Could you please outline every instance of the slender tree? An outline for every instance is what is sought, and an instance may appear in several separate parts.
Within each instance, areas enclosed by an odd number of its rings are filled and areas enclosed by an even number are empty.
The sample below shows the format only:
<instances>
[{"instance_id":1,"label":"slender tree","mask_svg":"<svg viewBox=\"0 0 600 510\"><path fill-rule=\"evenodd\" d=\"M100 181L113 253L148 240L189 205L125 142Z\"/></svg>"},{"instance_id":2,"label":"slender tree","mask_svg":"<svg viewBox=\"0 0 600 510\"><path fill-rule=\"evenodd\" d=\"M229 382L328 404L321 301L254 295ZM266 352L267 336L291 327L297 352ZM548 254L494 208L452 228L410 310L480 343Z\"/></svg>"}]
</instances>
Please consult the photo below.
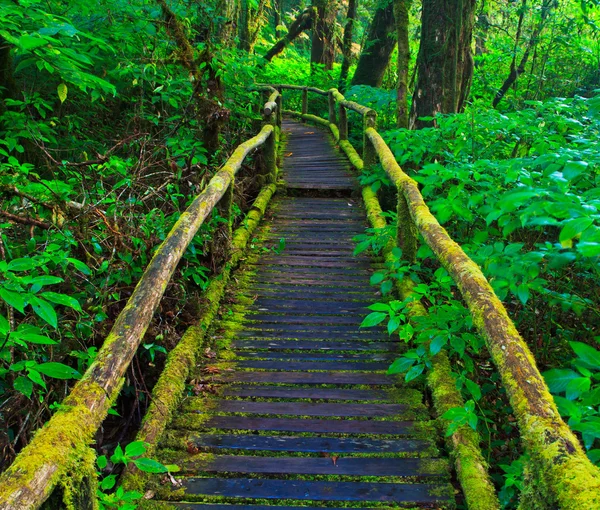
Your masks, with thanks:
<instances>
[{"instance_id":1,"label":"slender tree","mask_svg":"<svg viewBox=\"0 0 600 510\"><path fill-rule=\"evenodd\" d=\"M419 128L434 125L435 121L429 120L421 121L420 117L434 117L439 113L451 113L461 111L470 89L473 71L473 61L471 46L474 21L475 0L423 0L421 39L417 61L418 73L416 88L413 94L410 122L411 126Z\"/></svg>"},{"instance_id":2,"label":"slender tree","mask_svg":"<svg viewBox=\"0 0 600 510\"><path fill-rule=\"evenodd\" d=\"M322 64L326 70L332 70L335 53L334 28L336 11L334 2L331 0L313 0L313 5L317 10L317 16L316 23L314 23L313 30L311 53L311 66L315 64Z\"/></svg>"},{"instance_id":3,"label":"slender tree","mask_svg":"<svg viewBox=\"0 0 600 510\"><path fill-rule=\"evenodd\" d=\"M342 46L343 60L341 68L340 77L338 88L342 93L344 92L348 75L349 68L352 62L352 46L354 22L356 17L358 0L348 0L347 20L344 31Z\"/></svg>"},{"instance_id":4,"label":"slender tree","mask_svg":"<svg viewBox=\"0 0 600 510\"><path fill-rule=\"evenodd\" d=\"M397 93L397 126L401 128L408 128L409 122L408 93L408 75L410 58L409 35L409 12L411 0L394 0L394 14L396 22L396 26L398 46L398 51L397 72L398 76Z\"/></svg>"},{"instance_id":5,"label":"slender tree","mask_svg":"<svg viewBox=\"0 0 600 510\"><path fill-rule=\"evenodd\" d=\"M361 52L355 73L352 80L352 85L368 85L379 88L382 84L385 72L389 65L392 52L396 43L396 39L394 15L394 4L392 0L382 0L379 5L370 24L366 41Z\"/></svg>"}]
</instances>

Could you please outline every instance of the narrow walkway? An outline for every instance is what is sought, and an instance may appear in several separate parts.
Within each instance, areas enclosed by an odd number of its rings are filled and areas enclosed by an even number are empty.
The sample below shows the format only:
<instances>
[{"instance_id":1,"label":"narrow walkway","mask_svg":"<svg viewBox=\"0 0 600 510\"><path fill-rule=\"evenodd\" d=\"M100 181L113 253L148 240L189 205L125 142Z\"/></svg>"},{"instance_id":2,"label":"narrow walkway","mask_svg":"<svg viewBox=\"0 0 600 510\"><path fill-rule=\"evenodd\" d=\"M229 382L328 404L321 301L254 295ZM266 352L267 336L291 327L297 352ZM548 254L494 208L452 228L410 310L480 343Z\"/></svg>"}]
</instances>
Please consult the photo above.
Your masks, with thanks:
<instances>
[{"instance_id":1,"label":"narrow walkway","mask_svg":"<svg viewBox=\"0 0 600 510\"><path fill-rule=\"evenodd\" d=\"M282 198L275 207L274 220L264 227L265 246L277 245L285 237L285 249L280 253L269 251L255 262L246 295L254 301L244 309L243 327L232 343L236 370L207 378L220 381L218 394L188 398L163 441L162 461L177 461L183 469L180 478L184 490L166 489L157 492L157 499L170 500L175 508L214 510L248 510L318 508L392 508L399 507L452 508L454 503L447 459L437 458L436 437L419 391L405 387L384 372L400 346L381 329L359 330L367 306L376 299L369 282L373 262L365 255L353 257L353 237L364 231L364 215L359 205L349 198L353 182L346 166L322 132L310 126L286 122L283 127L290 132L283 172L290 189L329 189L347 193L347 198L297 196ZM201 423L201 430L194 430L194 423Z\"/></svg>"}]
</instances>

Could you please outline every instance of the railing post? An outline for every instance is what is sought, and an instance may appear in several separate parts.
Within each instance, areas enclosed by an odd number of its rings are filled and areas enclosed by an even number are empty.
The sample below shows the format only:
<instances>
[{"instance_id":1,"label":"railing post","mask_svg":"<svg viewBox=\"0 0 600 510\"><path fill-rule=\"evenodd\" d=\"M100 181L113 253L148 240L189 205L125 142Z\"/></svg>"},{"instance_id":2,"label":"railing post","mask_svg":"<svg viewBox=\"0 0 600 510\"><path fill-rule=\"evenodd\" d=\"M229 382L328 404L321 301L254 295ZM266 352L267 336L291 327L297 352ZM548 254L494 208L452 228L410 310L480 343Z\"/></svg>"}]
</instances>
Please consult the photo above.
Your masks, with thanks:
<instances>
[{"instance_id":1,"label":"railing post","mask_svg":"<svg viewBox=\"0 0 600 510\"><path fill-rule=\"evenodd\" d=\"M397 194L398 198L397 209L397 228L396 237L397 245L402 249L402 259L409 264L413 264L416 260L416 255L418 247L417 234L417 229L410 214L406 199L401 189L397 186Z\"/></svg>"},{"instance_id":2,"label":"railing post","mask_svg":"<svg viewBox=\"0 0 600 510\"><path fill-rule=\"evenodd\" d=\"M329 110L328 119L330 123L336 124L336 118L335 99L333 93L333 91L329 90L328 93L328 100Z\"/></svg>"},{"instance_id":3,"label":"railing post","mask_svg":"<svg viewBox=\"0 0 600 510\"><path fill-rule=\"evenodd\" d=\"M235 181L235 176L232 175L232 180L225 193L214 209L220 217L226 221L218 221L212 234L210 245L210 251L214 267L224 267L224 263L229 260L231 252L232 228L232 211Z\"/></svg>"},{"instance_id":4,"label":"railing post","mask_svg":"<svg viewBox=\"0 0 600 510\"><path fill-rule=\"evenodd\" d=\"M338 111L339 123L338 125L340 141L348 139L348 127L347 112L345 107L340 103Z\"/></svg>"},{"instance_id":5,"label":"railing post","mask_svg":"<svg viewBox=\"0 0 600 510\"><path fill-rule=\"evenodd\" d=\"M281 129L282 121L283 98L283 90L280 90L278 96L276 100L277 105L276 116L276 124L278 129Z\"/></svg>"},{"instance_id":6,"label":"railing post","mask_svg":"<svg viewBox=\"0 0 600 510\"><path fill-rule=\"evenodd\" d=\"M303 115L308 113L308 91L306 87L302 89L302 113Z\"/></svg>"},{"instance_id":7,"label":"railing post","mask_svg":"<svg viewBox=\"0 0 600 510\"><path fill-rule=\"evenodd\" d=\"M265 166L264 172L262 174L262 178L260 184L261 188L266 184L275 183L277 178L277 142L276 127L264 143L264 155L263 155Z\"/></svg>"},{"instance_id":8,"label":"railing post","mask_svg":"<svg viewBox=\"0 0 600 510\"><path fill-rule=\"evenodd\" d=\"M373 167L376 162L377 155L373 146L366 134L367 129L372 128L376 128L376 122L377 114L374 110L370 110L364 114L363 123L364 121L363 130L363 160L364 170L367 170Z\"/></svg>"}]
</instances>

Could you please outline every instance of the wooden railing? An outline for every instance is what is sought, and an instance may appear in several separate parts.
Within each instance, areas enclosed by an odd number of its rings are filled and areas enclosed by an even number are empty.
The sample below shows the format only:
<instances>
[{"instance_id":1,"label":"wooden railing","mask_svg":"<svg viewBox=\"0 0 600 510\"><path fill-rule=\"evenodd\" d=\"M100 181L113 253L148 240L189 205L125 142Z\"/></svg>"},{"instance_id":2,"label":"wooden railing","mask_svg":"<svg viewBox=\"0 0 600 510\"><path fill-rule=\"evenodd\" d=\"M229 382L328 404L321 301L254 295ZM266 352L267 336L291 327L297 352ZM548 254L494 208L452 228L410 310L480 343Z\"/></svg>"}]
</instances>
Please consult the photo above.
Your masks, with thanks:
<instances>
[{"instance_id":1,"label":"wooden railing","mask_svg":"<svg viewBox=\"0 0 600 510\"><path fill-rule=\"evenodd\" d=\"M481 270L450 237L431 213L420 192L417 183L403 172L392 153L376 129L376 111L347 100L335 89L326 90L290 85L269 85L271 91L300 91L302 95L302 112L286 112L328 127L353 165L360 170L367 169L379 161L398 191L398 214L397 243L402 249L403 258L412 263L416 255L419 233L454 280L472 315L474 325L485 340L488 351L500 375L518 424L521 438L531 458L521 499L522 508L556 508L577 510L600 508L600 470L590 462L576 436L562 419L532 354ZM477 438L463 427L454 434L452 440L458 475L470 508L490 509L499 507L476 442ZM362 116L363 149L361 158L348 140L348 109ZM429 379L437 383L446 382L445 392L452 391L452 380L447 358L438 358L434 362L434 373ZM385 225L376 195L366 188L363 193L371 222ZM309 114L309 96L311 92L328 98L328 119ZM402 292L410 294L410 282L405 281ZM456 393L446 398L450 401L463 401ZM440 393L439 388L433 387L433 394Z\"/></svg>"},{"instance_id":2,"label":"wooden railing","mask_svg":"<svg viewBox=\"0 0 600 510\"><path fill-rule=\"evenodd\" d=\"M94 452L90 448L95 434L118 396L124 381L124 376L137 350L176 267L195 234L218 203L225 204L220 214L231 222L231 207L235 176L247 155L263 146L265 165L260 179L262 190L247 218L255 226L275 189L278 133L281 117L279 92L273 91L265 107L269 121L256 136L241 144L182 215L157 250L93 362L62 403L60 408L0 477L0 507L4 510L21 510L39 507L60 483L67 488L65 506L78 509L95 508L96 481ZM187 356L179 356L183 349L176 347L167 360L166 368L156 386L142 436L146 438L157 437L178 397L164 391L175 374L184 384L187 373L194 364L193 346L198 344L197 336L190 334L186 338ZM239 260L240 254L250 235L249 221L244 223L233 237L233 256L224 272L228 275L232 262ZM215 311L218 304L216 289L223 289L223 272L214 279L209 290L213 294L208 303ZM155 420L156 414L160 414L164 419Z\"/></svg>"}]
</instances>

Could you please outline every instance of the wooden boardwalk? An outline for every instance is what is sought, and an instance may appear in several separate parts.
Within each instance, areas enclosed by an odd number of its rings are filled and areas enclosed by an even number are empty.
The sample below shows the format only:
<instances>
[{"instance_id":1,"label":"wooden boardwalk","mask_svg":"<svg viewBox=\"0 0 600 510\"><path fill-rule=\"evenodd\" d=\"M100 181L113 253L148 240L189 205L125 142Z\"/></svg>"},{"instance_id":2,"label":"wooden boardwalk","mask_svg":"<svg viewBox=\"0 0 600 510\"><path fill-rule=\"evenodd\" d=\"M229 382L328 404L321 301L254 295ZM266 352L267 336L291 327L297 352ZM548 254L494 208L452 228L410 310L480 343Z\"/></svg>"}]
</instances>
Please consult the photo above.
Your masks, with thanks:
<instances>
[{"instance_id":1,"label":"wooden boardwalk","mask_svg":"<svg viewBox=\"0 0 600 510\"><path fill-rule=\"evenodd\" d=\"M287 244L281 254L270 251L247 269L254 270L247 296L254 298L243 319L243 327L230 346L235 356L235 370L210 377L219 383L219 393L188 398L164 438L158 460L179 462L181 489L164 485L155 497L175 507L202 510L245 510L319 508L394 508L398 507L453 508L454 496L448 461L438 456L435 433L420 394L384 372L400 346L381 329L359 330L367 306L377 299L369 282L373 262L365 254L354 258L352 237L365 231L365 220L360 204L349 197L355 183L344 159L337 153L325 135L316 128L286 121L283 128L291 135L285 152L283 176L295 196L282 198L276 206L273 220L268 224L265 245L277 245L281 237ZM306 190L330 190L332 196L311 196Z\"/></svg>"}]
</instances>

